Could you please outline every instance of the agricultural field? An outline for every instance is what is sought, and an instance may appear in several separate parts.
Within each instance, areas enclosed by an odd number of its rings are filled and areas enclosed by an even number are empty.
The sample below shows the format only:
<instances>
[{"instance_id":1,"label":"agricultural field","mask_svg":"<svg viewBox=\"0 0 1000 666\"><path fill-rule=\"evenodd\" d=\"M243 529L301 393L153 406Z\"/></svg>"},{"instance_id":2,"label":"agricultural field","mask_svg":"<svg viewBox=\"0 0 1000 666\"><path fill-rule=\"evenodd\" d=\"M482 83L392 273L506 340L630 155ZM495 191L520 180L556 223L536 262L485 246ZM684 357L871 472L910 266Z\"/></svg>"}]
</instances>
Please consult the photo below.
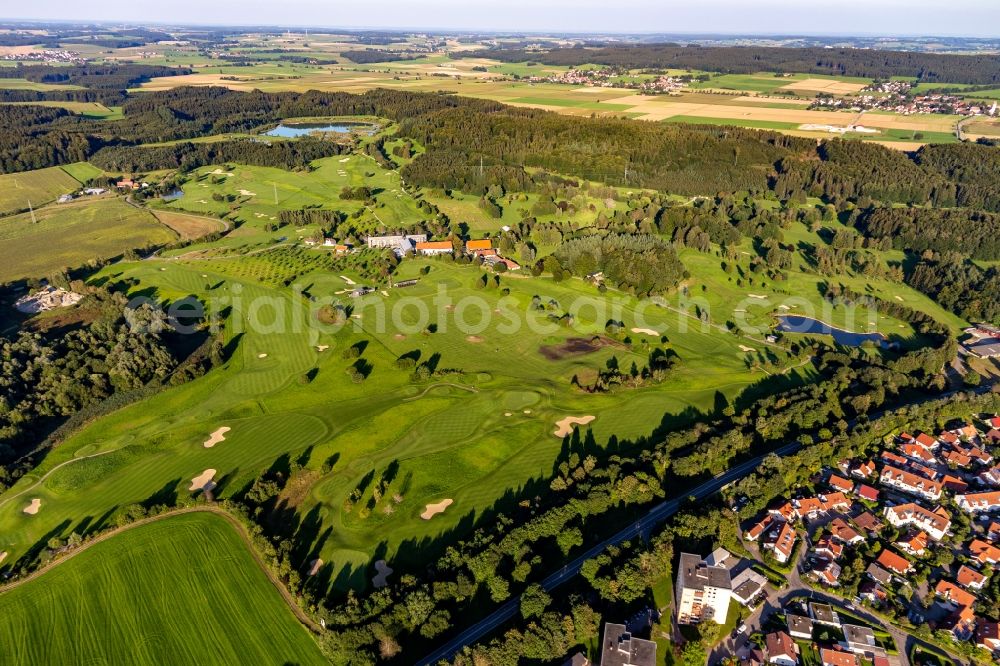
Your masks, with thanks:
<instances>
[{"instance_id":1,"label":"agricultural field","mask_svg":"<svg viewBox=\"0 0 1000 666\"><path fill-rule=\"evenodd\" d=\"M6 104L19 105L44 106L65 109L84 118L94 120L113 120L123 118L122 107L109 107L97 102L51 101L36 101L34 102L11 102Z\"/></svg>"},{"instance_id":2,"label":"agricultural field","mask_svg":"<svg viewBox=\"0 0 1000 666\"><path fill-rule=\"evenodd\" d=\"M0 218L0 282L27 277L40 277L65 268L78 266L92 259L114 257L129 249L170 242L176 239L175 234L159 223L148 211L128 205L120 198L106 196L98 198L85 198L64 204L51 204L31 212ZM15 178L12 174L1 178ZM59 170L66 179L71 178Z\"/></svg>"},{"instance_id":3,"label":"agricultural field","mask_svg":"<svg viewBox=\"0 0 1000 666\"><path fill-rule=\"evenodd\" d=\"M15 212L28 211L30 207L38 208L54 201L60 196L77 190L82 184L75 178L80 172L68 167L51 167L34 171L0 175L0 215L8 215ZM2 229L4 223L0 223L0 229Z\"/></svg>"},{"instance_id":4,"label":"agricultural field","mask_svg":"<svg viewBox=\"0 0 1000 666\"><path fill-rule=\"evenodd\" d=\"M326 663L309 631L300 624L236 531L224 518L208 513L189 513L128 529L58 564L34 580L0 594L0 638L8 655L16 654L21 663L123 663L142 664L211 662L216 663L240 662L318 664Z\"/></svg>"}]
</instances>

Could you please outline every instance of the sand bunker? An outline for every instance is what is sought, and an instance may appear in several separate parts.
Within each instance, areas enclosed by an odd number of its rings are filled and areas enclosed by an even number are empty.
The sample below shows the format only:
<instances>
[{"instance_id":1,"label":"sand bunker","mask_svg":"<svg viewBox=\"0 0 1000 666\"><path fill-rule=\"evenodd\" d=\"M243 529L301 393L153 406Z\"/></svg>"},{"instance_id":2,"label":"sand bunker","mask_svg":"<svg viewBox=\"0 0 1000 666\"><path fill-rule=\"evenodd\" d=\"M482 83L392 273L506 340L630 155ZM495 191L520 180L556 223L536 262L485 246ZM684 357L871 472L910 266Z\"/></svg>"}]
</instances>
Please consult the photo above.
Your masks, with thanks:
<instances>
[{"instance_id":1,"label":"sand bunker","mask_svg":"<svg viewBox=\"0 0 1000 666\"><path fill-rule=\"evenodd\" d=\"M898 301L902 301L905 300L901 297L897 295L893 297Z\"/></svg>"},{"instance_id":2,"label":"sand bunker","mask_svg":"<svg viewBox=\"0 0 1000 666\"><path fill-rule=\"evenodd\" d=\"M269 355L266 353L260 353L259 355L258 353L258 358L261 359L265 358Z\"/></svg>"},{"instance_id":3,"label":"sand bunker","mask_svg":"<svg viewBox=\"0 0 1000 666\"><path fill-rule=\"evenodd\" d=\"M317 351L320 352L327 351L325 350L329 349L329 345L318 345L317 347Z\"/></svg>"},{"instance_id":4,"label":"sand bunker","mask_svg":"<svg viewBox=\"0 0 1000 666\"><path fill-rule=\"evenodd\" d=\"M393 573L393 569L388 566L385 560L378 560L374 565L377 572L377 575L372 578L372 583L375 588L382 588L388 585L387 577Z\"/></svg>"},{"instance_id":5,"label":"sand bunker","mask_svg":"<svg viewBox=\"0 0 1000 666\"><path fill-rule=\"evenodd\" d=\"M203 444L205 448L211 448L215 445L225 440L225 434L232 429L224 426L219 428L212 433L209 438Z\"/></svg>"},{"instance_id":6,"label":"sand bunker","mask_svg":"<svg viewBox=\"0 0 1000 666\"><path fill-rule=\"evenodd\" d=\"M209 175L217 175L229 177L235 175L231 172L224 172L221 168L217 168L213 171L209 172Z\"/></svg>"},{"instance_id":7,"label":"sand bunker","mask_svg":"<svg viewBox=\"0 0 1000 666\"><path fill-rule=\"evenodd\" d=\"M41 499L35 498L23 509L23 513L30 515L34 515L38 513L41 505Z\"/></svg>"},{"instance_id":8,"label":"sand bunker","mask_svg":"<svg viewBox=\"0 0 1000 666\"><path fill-rule=\"evenodd\" d=\"M739 345L739 348L744 352L753 352L757 351L753 348L748 346L743 345Z\"/></svg>"},{"instance_id":9,"label":"sand bunker","mask_svg":"<svg viewBox=\"0 0 1000 666\"><path fill-rule=\"evenodd\" d=\"M471 335L467 336L466 341L472 343L479 343L483 342L483 338L479 336L475 335Z\"/></svg>"},{"instance_id":10,"label":"sand bunker","mask_svg":"<svg viewBox=\"0 0 1000 666\"><path fill-rule=\"evenodd\" d=\"M509 417L512 416L512 412L505 412L504 415L505 417Z\"/></svg>"},{"instance_id":11,"label":"sand bunker","mask_svg":"<svg viewBox=\"0 0 1000 666\"><path fill-rule=\"evenodd\" d=\"M199 490L206 491L210 491L216 486L215 482L212 480L217 472L215 469L207 469L199 475L193 478L189 491L195 491Z\"/></svg>"},{"instance_id":12,"label":"sand bunker","mask_svg":"<svg viewBox=\"0 0 1000 666\"><path fill-rule=\"evenodd\" d=\"M406 335L399 333L398 333L393 336L393 338L398 341L401 341L406 339Z\"/></svg>"},{"instance_id":13,"label":"sand bunker","mask_svg":"<svg viewBox=\"0 0 1000 666\"><path fill-rule=\"evenodd\" d=\"M356 283L352 280L346 276L340 275L339 277L343 280L344 280L346 284L351 285L355 285Z\"/></svg>"},{"instance_id":14,"label":"sand bunker","mask_svg":"<svg viewBox=\"0 0 1000 666\"><path fill-rule=\"evenodd\" d=\"M654 336L658 336L661 334L653 329L645 328L636 328L631 328L631 332L640 334L644 334Z\"/></svg>"},{"instance_id":15,"label":"sand bunker","mask_svg":"<svg viewBox=\"0 0 1000 666\"><path fill-rule=\"evenodd\" d=\"M429 520L439 513L443 513L447 507L453 503L452 499L448 498L443 500L440 502L427 504L424 511L420 515L421 518L425 520Z\"/></svg>"},{"instance_id":16,"label":"sand bunker","mask_svg":"<svg viewBox=\"0 0 1000 666\"><path fill-rule=\"evenodd\" d=\"M315 576L320 570L324 563L322 559L316 559L311 562L309 570L307 574L309 576Z\"/></svg>"},{"instance_id":17,"label":"sand bunker","mask_svg":"<svg viewBox=\"0 0 1000 666\"><path fill-rule=\"evenodd\" d=\"M532 412L532 410L528 409L526 409L522 412L526 415L530 415Z\"/></svg>"},{"instance_id":18,"label":"sand bunker","mask_svg":"<svg viewBox=\"0 0 1000 666\"><path fill-rule=\"evenodd\" d=\"M384 290L381 290L381 294L385 297L388 297L389 295L388 291Z\"/></svg>"},{"instance_id":19,"label":"sand bunker","mask_svg":"<svg viewBox=\"0 0 1000 666\"><path fill-rule=\"evenodd\" d=\"M595 420L595 415L587 415L580 417L568 416L556 422L557 428L553 434L559 437L564 437L571 434L575 425L585 425Z\"/></svg>"},{"instance_id":20,"label":"sand bunker","mask_svg":"<svg viewBox=\"0 0 1000 666\"><path fill-rule=\"evenodd\" d=\"M6 558L8 554L7 550L2 552L0 552L0 563L2 563Z\"/></svg>"},{"instance_id":21,"label":"sand bunker","mask_svg":"<svg viewBox=\"0 0 1000 666\"><path fill-rule=\"evenodd\" d=\"M348 158L345 158L338 161L341 163L345 163L349 161L350 160L349 156Z\"/></svg>"},{"instance_id":22,"label":"sand bunker","mask_svg":"<svg viewBox=\"0 0 1000 666\"><path fill-rule=\"evenodd\" d=\"M752 294L748 294L749 297L755 299L761 299L759 300L767 299L767 296L763 295Z\"/></svg>"},{"instance_id":23,"label":"sand bunker","mask_svg":"<svg viewBox=\"0 0 1000 666\"><path fill-rule=\"evenodd\" d=\"M256 196L256 193L250 191L245 189L239 189L239 194L243 196L253 197Z\"/></svg>"}]
</instances>

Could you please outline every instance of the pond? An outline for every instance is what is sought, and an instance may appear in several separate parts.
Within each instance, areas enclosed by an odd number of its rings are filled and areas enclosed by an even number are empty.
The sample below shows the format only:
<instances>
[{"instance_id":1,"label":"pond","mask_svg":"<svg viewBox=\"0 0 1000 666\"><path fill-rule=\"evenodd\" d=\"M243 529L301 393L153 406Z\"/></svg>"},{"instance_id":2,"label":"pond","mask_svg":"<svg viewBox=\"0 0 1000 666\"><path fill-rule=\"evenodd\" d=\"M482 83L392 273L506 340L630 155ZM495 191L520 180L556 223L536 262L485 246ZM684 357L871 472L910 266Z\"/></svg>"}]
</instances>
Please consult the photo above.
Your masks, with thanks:
<instances>
[{"instance_id":1,"label":"pond","mask_svg":"<svg viewBox=\"0 0 1000 666\"><path fill-rule=\"evenodd\" d=\"M778 331L807 334L819 334L832 336L835 342L842 345L857 347L868 341L874 342L880 346L886 346L885 336L880 333L859 333L833 327L819 320L798 315L779 315Z\"/></svg>"},{"instance_id":2,"label":"pond","mask_svg":"<svg viewBox=\"0 0 1000 666\"><path fill-rule=\"evenodd\" d=\"M162 200L169 202L174 201L183 197L185 192L178 188L171 192L161 195Z\"/></svg>"},{"instance_id":3,"label":"pond","mask_svg":"<svg viewBox=\"0 0 1000 666\"><path fill-rule=\"evenodd\" d=\"M282 123L275 128L265 133L268 136L288 138L294 138L316 134L328 133L343 134L348 134L355 131L364 131L368 134L374 133L374 127L368 124L360 123L340 122L342 123Z\"/></svg>"}]
</instances>

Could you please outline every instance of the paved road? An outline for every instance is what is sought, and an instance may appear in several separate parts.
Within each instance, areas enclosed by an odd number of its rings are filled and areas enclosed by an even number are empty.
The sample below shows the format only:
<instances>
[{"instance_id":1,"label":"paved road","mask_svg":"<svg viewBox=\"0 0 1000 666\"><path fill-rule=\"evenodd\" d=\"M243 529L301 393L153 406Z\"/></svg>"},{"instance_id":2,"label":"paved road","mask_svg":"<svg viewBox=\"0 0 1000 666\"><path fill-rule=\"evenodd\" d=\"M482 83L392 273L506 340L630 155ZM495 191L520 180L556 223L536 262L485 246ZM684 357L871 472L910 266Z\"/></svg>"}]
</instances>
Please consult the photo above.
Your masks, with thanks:
<instances>
[{"instance_id":1,"label":"paved road","mask_svg":"<svg viewBox=\"0 0 1000 666\"><path fill-rule=\"evenodd\" d=\"M746 461L707 481L680 496L663 502L651 508L647 514L631 525L592 547L541 582L542 587L549 592L576 576L584 562L597 556L608 546L630 540L650 530L675 514L686 498L704 499L720 491L724 486L747 475L759 466L768 453ZM520 598L516 597L504 603L488 616L463 631L417 663L423 665L429 665L451 658L465 646L473 643L513 618L519 611ZM801 445L797 441L776 449L773 453L783 456L797 451Z\"/></svg>"}]
</instances>

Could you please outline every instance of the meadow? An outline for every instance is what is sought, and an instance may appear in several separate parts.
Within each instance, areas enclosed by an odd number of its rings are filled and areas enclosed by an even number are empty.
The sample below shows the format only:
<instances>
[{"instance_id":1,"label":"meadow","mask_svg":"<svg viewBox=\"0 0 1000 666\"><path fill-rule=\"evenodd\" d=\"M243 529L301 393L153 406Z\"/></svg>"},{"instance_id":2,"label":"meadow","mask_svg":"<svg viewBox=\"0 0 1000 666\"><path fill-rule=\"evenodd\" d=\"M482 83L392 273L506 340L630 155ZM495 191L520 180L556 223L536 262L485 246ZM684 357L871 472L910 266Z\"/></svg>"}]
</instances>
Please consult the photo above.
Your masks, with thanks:
<instances>
[{"instance_id":1,"label":"meadow","mask_svg":"<svg viewBox=\"0 0 1000 666\"><path fill-rule=\"evenodd\" d=\"M85 197L66 204L51 204L34 211L34 222L29 212L0 218L0 283L26 277L40 277L65 268L79 266L94 258L112 258L129 249L170 242L176 239L175 234L159 223L148 211L127 205L121 198L105 197ZM29 174L17 174L17 178L23 178ZM71 177L60 171L66 179Z\"/></svg>"},{"instance_id":2,"label":"meadow","mask_svg":"<svg viewBox=\"0 0 1000 666\"><path fill-rule=\"evenodd\" d=\"M235 529L224 518L208 513L189 513L132 528L95 545L23 585L0 594L0 639L8 655L16 654L21 663L77 664L116 663L145 664L178 663L326 663L309 631L299 623Z\"/></svg>"},{"instance_id":3,"label":"meadow","mask_svg":"<svg viewBox=\"0 0 1000 666\"><path fill-rule=\"evenodd\" d=\"M61 167L53 167L33 171L0 175L0 216L29 210L29 204L36 209L54 201L60 196L76 190L81 184L70 171Z\"/></svg>"}]
</instances>

